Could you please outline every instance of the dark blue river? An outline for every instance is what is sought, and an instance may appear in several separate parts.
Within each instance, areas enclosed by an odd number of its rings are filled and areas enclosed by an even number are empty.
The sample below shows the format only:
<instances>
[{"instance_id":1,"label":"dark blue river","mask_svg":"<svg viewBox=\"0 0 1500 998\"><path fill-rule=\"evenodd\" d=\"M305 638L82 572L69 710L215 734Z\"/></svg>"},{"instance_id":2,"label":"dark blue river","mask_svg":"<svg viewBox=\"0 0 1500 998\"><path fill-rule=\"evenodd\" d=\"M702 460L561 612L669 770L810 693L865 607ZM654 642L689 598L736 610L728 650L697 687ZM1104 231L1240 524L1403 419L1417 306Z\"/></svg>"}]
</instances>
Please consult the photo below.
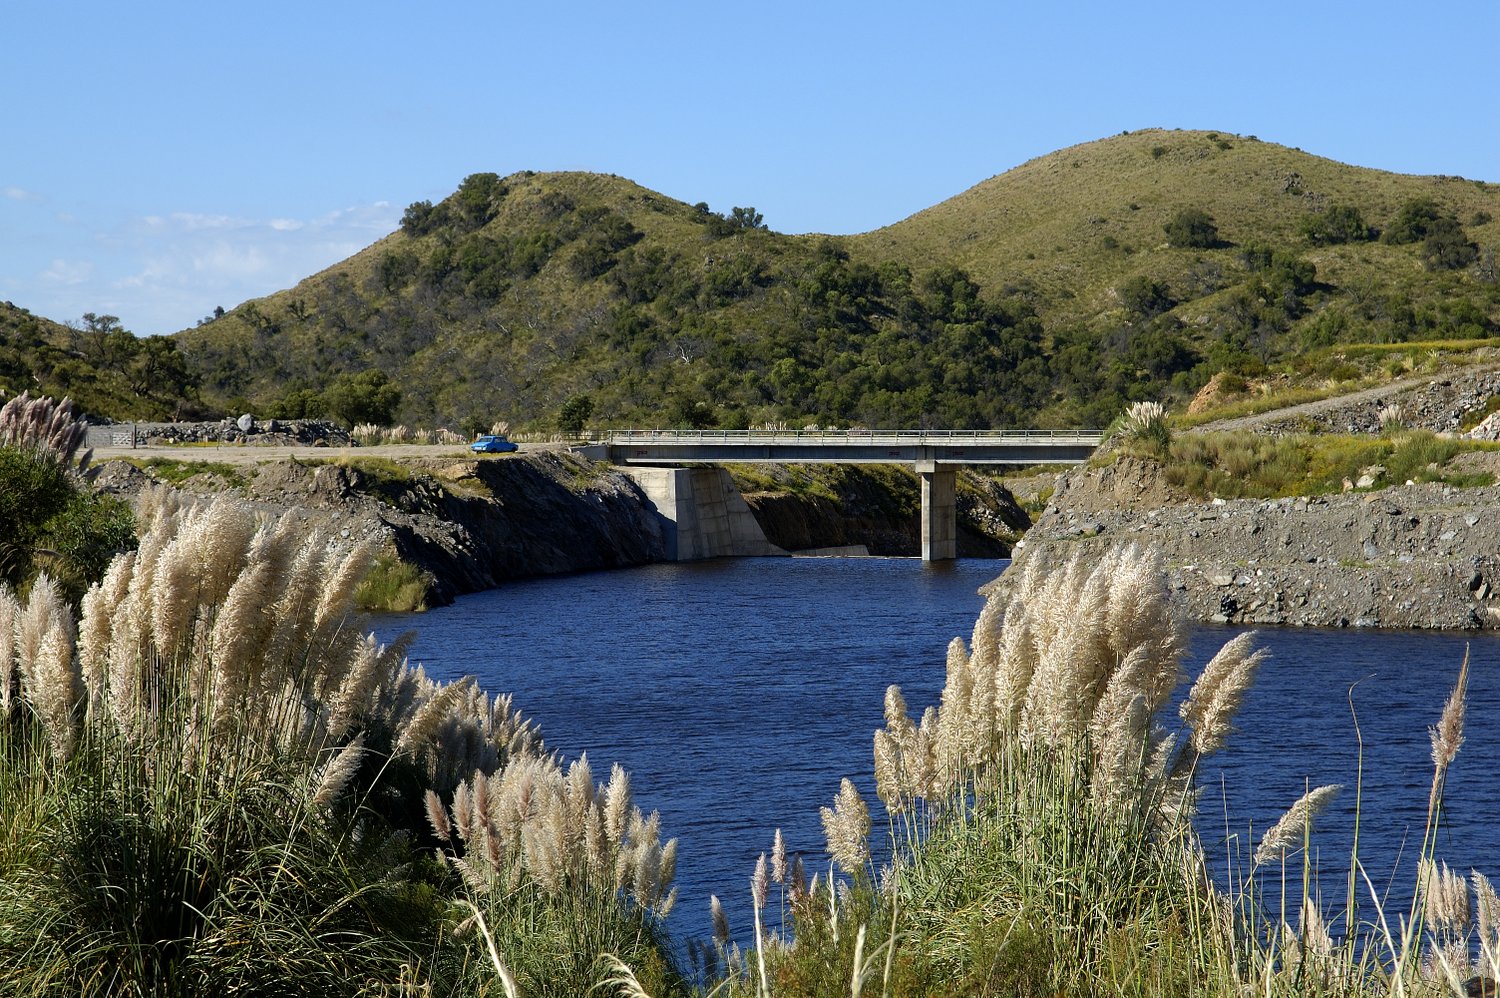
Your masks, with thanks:
<instances>
[{"instance_id":1,"label":"dark blue river","mask_svg":"<svg viewBox=\"0 0 1500 998\"><path fill-rule=\"evenodd\" d=\"M677 883L682 897L668 923L678 937L708 933L709 894L723 899L736 935L744 939L750 926L748 878L778 826L812 871L827 869L817 808L831 802L843 775L856 779L883 827L873 789L871 746L887 685L899 682L915 717L939 695L948 640L969 634L983 601L974 591L1007 563L969 560L936 565L909 559L739 559L520 581L421 615L385 615L372 622L382 641L415 629L412 657L440 679L474 674L489 693L513 692L518 709L538 722L549 747L571 758L586 752L600 780L615 761L629 769L637 805L661 811L663 835L681 839ZM1263 667L1228 748L1204 771L1199 827L1221 882L1253 853L1261 834L1310 786L1334 782L1348 785L1317 825L1314 857L1341 898L1351 839L1359 754L1350 690L1365 748L1361 858L1381 890L1395 876L1394 898L1404 910L1423 830L1431 773L1427 727L1436 723L1468 645L1472 658L1467 737L1448 780L1448 822L1438 852L1456 869L1500 874L1500 786L1494 771L1500 739L1500 636L1268 628L1261 637L1273 658ZM1235 628L1196 630L1186 671L1193 676ZM1287 875L1301 884L1300 858Z\"/></svg>"}]
</instances>

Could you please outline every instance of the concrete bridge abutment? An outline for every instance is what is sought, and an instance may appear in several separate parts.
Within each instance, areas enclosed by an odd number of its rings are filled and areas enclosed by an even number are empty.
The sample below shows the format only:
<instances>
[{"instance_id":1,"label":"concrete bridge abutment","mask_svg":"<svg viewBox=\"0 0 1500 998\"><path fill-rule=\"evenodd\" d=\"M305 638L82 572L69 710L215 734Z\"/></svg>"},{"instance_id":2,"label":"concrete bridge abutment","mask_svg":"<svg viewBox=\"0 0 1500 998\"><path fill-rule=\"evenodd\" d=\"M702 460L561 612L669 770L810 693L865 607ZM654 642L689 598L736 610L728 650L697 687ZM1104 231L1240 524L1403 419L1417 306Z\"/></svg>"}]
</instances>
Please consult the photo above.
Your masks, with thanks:
<instances>
[{"instance_id":1,"label":"concrete bridge abutment","mask_svg":"<svg viewBox=\"0 0 1500 998\"><path fill-rule=\"evenodd\" d=\"M787 555L786 551L770 543L728 473L721 468L681 468L625 466L617 469L634 480L658 512L668 561L687 561L726 556L745 557Z\"/></svg>"}]
</instances>

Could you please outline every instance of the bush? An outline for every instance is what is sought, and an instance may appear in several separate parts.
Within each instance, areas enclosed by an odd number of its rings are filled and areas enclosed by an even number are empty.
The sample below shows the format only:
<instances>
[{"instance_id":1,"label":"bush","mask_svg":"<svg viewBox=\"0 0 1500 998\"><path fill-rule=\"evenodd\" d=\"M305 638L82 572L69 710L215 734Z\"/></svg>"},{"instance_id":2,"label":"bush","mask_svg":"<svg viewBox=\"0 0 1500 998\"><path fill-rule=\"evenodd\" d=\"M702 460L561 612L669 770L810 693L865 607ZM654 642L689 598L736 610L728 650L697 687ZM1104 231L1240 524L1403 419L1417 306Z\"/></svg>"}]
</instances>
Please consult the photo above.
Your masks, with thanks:
<instances>
[{"instance_id":1,"label":"bush","mask_svg":"<svg viewBox=\"0 0 1500 998\"><path fill-rule=\"evenodd\" d=\"M1478 260L1478 246L1468 239L1463 229L1456 220L1450 217L1434 219L1428 226L1422 242L1421 255L1428 270L1439 271L1464 269Z\"/></svg>"},{"instance_id":2,"label":"bush","mask_svg":"<svg viewBox=\"0 0 1500 998\"><path fill-rule=\"evenodd\" d=\"M1301 225L1301 234L1311 243L1323 245L1333 245L1367 240L1373 236L1372 229L1366 224L1358 208L1341 204L1321 213L1312 215L1304 219Z\"/></svg>"},{"instance_id":3,"label":"bush","mask_svg":"<svg viewBox=\"0 0 1500 998\"><path fill-rule=\"evenodd\" d=\"M1444 216L1436 202L1426 197L1417 197L1409 200L1403 204L1396 218L1381 236L1382 242L1394 245L1408 244L1418 242L1426 237L1433 223Z\"/></svg>"},{"instance_id":4,"label":"bush","mask_svg":"<svg viewBox=\"0 0 1500 998\"><path fill-rule=\"evenodd\" d=\"M364 423L388 425L394 422L395 411L402 397L401 391L382 370L370 369L356 374L341 374L322 394L322 406L327 413L349 427Z\"/></svg>"},{"instance_id":5,"label":"bush","mask_svg":"<svg viewBox=\"0 0 1500 998\"><path fill-rule=\"evenodd\" d=\"M1179 248L1213 248L1219 245L1218 231L1211 216L1200 209L1191 208L1181 210L1163 226L1171 246Z\"/></svg>"},{"instance_id":6,"label":"bush","mask_svg":"<svg viewBox=\"0 0 1500 998\"><path fill-rule=\"evenodd\" d=\"M75 603L116 554L134 547L134 518L128 505L120 498L95 493L87 486L87 469L75 465L75 454L84 437L84 424L73 417L69 401L58 404L47 398L31 399L25 392L0 408L0 584L23 590L44 569L61 585L65 598Z\"/></svg>"},{"instance_id":7,"label":"bush","mask_svg":"<svg viewBox=\"0 0 1500 998\"><path fill-rule=\"evenodd\" d=\"M1150 318L1170 310L1177 304L1166 285L1156 281L1145 275L1139 275L1126 280L1118 290L1119 299L1126 308L1140 316Z\"/></svg>"}]
</instances>

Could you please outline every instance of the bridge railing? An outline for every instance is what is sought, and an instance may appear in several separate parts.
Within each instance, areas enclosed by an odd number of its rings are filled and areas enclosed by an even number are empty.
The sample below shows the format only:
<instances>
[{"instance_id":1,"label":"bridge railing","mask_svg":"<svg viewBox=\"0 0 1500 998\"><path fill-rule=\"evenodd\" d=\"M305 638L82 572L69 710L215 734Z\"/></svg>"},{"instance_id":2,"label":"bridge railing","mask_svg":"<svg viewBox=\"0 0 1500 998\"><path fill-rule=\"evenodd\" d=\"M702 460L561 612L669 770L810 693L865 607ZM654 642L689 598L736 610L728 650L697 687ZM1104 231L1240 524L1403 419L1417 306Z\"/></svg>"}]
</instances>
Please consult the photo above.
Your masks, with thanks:
<instances>
[{"instance_id":1,"label":"bridge railing","mask_svg":"<svg viewBox=\"0 0 1500 998\"><path fill-rule=\"evenodd\" d=\"M1103 440L1100 432L1079 430L1014 430L992 431L940 430L808 430L786 431L762 430L654 430L628 429L604 431L591 436L599 442L619 446L635 444L758 444L795 445L846 444L939 446L1044 443L1097 445Z\"/></svg>"}]
</instances>

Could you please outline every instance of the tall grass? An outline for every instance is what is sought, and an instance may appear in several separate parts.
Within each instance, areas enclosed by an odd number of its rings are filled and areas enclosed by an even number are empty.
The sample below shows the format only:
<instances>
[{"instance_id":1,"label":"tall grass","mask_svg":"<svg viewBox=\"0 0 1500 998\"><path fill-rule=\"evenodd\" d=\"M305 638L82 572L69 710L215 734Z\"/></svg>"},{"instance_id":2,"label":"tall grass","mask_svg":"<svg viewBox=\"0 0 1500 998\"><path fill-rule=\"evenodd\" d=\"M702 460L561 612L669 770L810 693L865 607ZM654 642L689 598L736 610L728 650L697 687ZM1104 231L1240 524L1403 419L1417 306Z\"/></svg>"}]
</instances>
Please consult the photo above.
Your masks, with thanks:
<instances>
[{"instance_id":1,"label":"tall grass","mask_svg":"<svg viewBox=\"0 0 1500 998\"><path fill-rule=\"evenodd\" d=\"M339 550L289 517L271 522L225 499L190 507L160 491L146 497L140 550L116 558L76 611L44 575L23 599L0 585L0 982L5 992L72 995L265 995L484 994L495 984L476 934L457 933L470 905L485 912L488 938L506 947L525 994L582 994L612 974L604 953L625 954L664 994L679 979L663 939L676 843L660 843L656 820L631 807L624 773L595 788L583 763L565 772L505 696L490 700L470 681L438 684L404 660L405 639L388 648L361 634L350 601L373 555L367 547ZM610 875L585 882L569 875L573 856L607 857ZM452 814L454 833L434 838L433 814ZM492 785L504 814L485 807Z\"/></svg>"},{"instance_id":2,"label":"tall grass","mask_svg":"<svg viewBox=\"0 0 1500 998\"><path fill-rule=\"evenodd\" d=\"M863 837L871 823L850 783L824 813L830 853L849 878L793 892L790 937L767 939L720 984L731 995L861 995L1419 995L1490 993L1500 941L1500 900L1482 875L1467 881L1436 863L1445 773L1461 743L1467 664L1433 734L1434 778L1412 909L1389 912L1370 886L1355 845L1349 868L1350 899L1341 912L1324 909L1308 855L1317 813L1340 788L1311 788L1235 867L1231 884L1209 877L1193 824L1200 761L1221 748L1261 658L1248 634L1229 642L1194 681L1172 726L1161 715L1178 677L1183 636L1171 613L1164 576L1148 556L1126 550L1090 567L1075 560L1047 571L1030 566L1005 604L994 596L977 623L971 644L953 643L941 702L913 722L898 689L887 691L886 726L875 737L875 771L889 839L890 864L876 869Z\"/></svg>"}]
</instances>

